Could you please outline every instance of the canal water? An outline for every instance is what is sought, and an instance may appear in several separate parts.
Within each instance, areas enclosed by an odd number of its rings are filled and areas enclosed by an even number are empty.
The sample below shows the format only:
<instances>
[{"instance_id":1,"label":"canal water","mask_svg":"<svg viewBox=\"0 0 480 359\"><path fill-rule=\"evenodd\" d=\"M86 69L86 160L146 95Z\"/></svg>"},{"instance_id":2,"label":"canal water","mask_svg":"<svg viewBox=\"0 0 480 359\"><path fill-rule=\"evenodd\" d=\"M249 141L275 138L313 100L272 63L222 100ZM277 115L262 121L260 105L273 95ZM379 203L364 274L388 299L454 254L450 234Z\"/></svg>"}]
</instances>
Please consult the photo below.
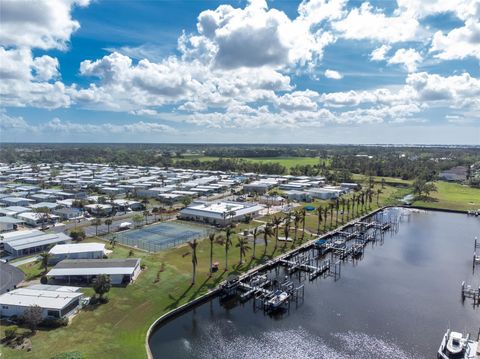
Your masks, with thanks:
<instances>
[{"instance_id":1,"label":"canal water","mask_svg":"<svg viewBox=\"0 0 480 359\"><path fill-rule=\"evenodd\" d=\"M476 334L480 325L480 309L475 309L469 299L462 303L460 292L461 281L480 286L480 267L473 273L472 262L474 236L480 236L480 218L466 215L437 212L411 212L408 217L402 217L397 233L388 233L381 244L367 245L363 258L356 263L346 262L342 265L341 278L335 281L332 277L319 278L312 282L305 280L305 300L297 305L293 302L289 311L280 315L271 316L253 308L253 300L243 304L222 304L215 298L172 320L155 330L149 341L154 358L290 358L321 358L336 359L363 358L367 359L394 358L410 359L434 358L443 335L448 328Z\"/></svg>"}]
</instances>

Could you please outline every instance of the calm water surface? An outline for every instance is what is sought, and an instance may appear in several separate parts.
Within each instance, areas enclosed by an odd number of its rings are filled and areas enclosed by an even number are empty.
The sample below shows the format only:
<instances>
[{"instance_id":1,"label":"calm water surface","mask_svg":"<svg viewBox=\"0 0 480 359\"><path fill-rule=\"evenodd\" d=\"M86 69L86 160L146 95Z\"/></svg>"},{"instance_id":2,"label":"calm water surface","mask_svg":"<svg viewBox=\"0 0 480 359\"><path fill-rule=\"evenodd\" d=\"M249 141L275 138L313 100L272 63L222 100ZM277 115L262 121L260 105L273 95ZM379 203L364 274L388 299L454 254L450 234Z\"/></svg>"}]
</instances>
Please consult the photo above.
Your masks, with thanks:
<instances>
[{"instance_id":1,"label":"calm water surface","mask_svg":"<svg viewBox=\"0 0 480 359\"><path fill-rule=\"evenodd\" d=\"M326 358L383 358L434 358L442 337L447 328L476 333L480 325L480 309L474 309L471 301L461 302L460 285L463 280L478 286L480 282L480 266L475 274L472 269L473 238L480 235L480 218L437 212L411 213L408 219L403 219L396 234L386 234L383 245L367 245L363 259L355 263L345 262L342 268L341 278L335 282L331 277L305 282L305 301L299 305L292 304L289 312L273 317L254 310L252 301L225 309L216 298L169 322L155 331L150 340L150 346L155 358Z\"/></svg>"}]
</instances>

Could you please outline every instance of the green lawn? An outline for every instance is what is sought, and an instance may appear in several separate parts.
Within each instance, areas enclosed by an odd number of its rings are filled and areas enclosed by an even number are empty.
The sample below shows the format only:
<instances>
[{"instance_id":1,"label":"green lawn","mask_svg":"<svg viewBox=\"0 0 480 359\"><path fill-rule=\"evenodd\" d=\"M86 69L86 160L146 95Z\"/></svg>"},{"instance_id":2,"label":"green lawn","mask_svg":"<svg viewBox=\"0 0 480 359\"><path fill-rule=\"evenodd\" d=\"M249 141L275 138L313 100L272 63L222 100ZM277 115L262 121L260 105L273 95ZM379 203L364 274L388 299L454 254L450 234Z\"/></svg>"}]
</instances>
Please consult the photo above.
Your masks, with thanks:
<instances>
[{"instance_id":1,"label":"green lawn","mask_svg":"<svg viewBox=\"0 0 480 359\"><path fill-rule=\"evenodd\" d=\"M260 157L256 158L248 157L241 157L237 159L242 159L250 162L267 163L278 163L284 166L289 169L297 165L314 165L319 164L320 160L318 157ZM200 161L212 161L217 160L221 157L197 156L191 155L193 156L184 156L183 160L191 160L196 159ZM328 160L322 160L327 162L328 165ZM181 159L176 161L183 161Z\"/></svg>"},{"instance_id":2,"label":"green lawn","mask_svg":"<svg viewBox=\"0 0 480 359\"><path fill-rule=\"evenodd\" d=\"M477 188L473 188L456 183L452 183L439 181L435 183L438 192L434 192L430 195L433 199L426 201L415 201L413 205L423 206L433 208L444 208L458 210L475 210L480 209L480 189Z\"/></svg>"},{"instance_id":3,"label":"green lawn","mask_svg":"<svg viewBox=\"0 0 480 359\"><path fill-rule=\"evenodd\" d=\"M49 358L56 354L67 351L79 351L89 358L146 358L144 345L146 333L150 325L161 315L205 293L227 277L229 273L238 273L246 270L290 248L291 244L285 249L281 243L274 252L274 240L270 241L266 251L266 256L259 260L252 260L250 251L245 264L239 266L239 250L235 247L236 237L229 253L229 272L224 271L225 260L224 247L217 244L214 247L214 261L220 262L221 270L208 279L209 247L209 240L200 241L198 249L198 268L196 285L191 286L191 256L182 256L189 251L186 245L156 254L151 254L135 251L134 256L142 258L142 262L147 268L142 272L136 282L124 288L113 288L108 295L110 302L92 310L83 310L76 316L68 327L47 331L40 329L32 339L33 348L32 352L16 351L1 347L6 358ZM113 253L113 257L127 257L130 249L117 245ZM264 246L257 244L257 256L262 257ZM163 262L165 271L160 272L158 283L156 279ZM87 294L91 295L93 290L87 289Z\"/></svg>"}]
</instances>

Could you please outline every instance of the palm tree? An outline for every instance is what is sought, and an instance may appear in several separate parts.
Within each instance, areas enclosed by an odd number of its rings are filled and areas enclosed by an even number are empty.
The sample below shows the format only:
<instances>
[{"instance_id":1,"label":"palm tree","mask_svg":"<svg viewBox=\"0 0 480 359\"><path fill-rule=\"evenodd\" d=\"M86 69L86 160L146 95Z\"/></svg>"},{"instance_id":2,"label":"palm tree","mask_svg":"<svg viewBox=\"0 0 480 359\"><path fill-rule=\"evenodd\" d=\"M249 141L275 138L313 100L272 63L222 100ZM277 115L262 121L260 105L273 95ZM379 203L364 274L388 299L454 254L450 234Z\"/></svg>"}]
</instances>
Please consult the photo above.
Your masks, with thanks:
<instances>
[{"instance_id":1,"label":"palm tree","mask_svg":"<svg viewBox=\"0 0 480 359\"><path fill-rule=\"evenodd\" d=\"M350 199L346 199L345 203L346 209L346 213L347 221L349 220L350 214Z\"/></svg>"},{"instance_id":2,"label":"palm tree","mask_svg":"<svg viewBox=\"0 0 480 359\"><path fill-rule=\"evenodd\" d=\"M355 216L355 209L356 197L354 193L352 196L351 202L352 200L352 218L356 217Z\"/></svg>"},{"instance_id":3,"label":"palm tree","mask_svg":"<svg viewBox=\"0 0 480 359\"><path fill-rule=\"evenodd\" d=\"M231 237L235 232L231 226L229 226L224 229L225 233L225 270L228 270L228 252L232 244Z\"/></svg>"},{"instance_id":4,"label":"palm tree","mask_svg":"<svg viewBox=\"0 0 480 359\"><path fill-rule=\"evenodd\" d=\"M238 237L238 241L237 242L236 247L239 248L240 256L240 262L238 263L242 264L243 262L243 257L247 256L245 255L247 254L245 253L251 249L249 245L248 246L248 242L247 238L243 237Z\"/></svg>"},{"instance_id":5,"label":"palm tree","mask_svg":"<svg viewBox=\"0 0 480 359\"><path fill-rule=\"evenodd\" d=\"M317 217L317 235L321 234L320 233L320 229L321 223L323 219L322 216L323 210L322 206L320 206L316 209Z\"/></svg>"},{"instance_id":6,"label":"palm tree","mask_svg":"<svg viewBox=\"0 0 480 359\"><path fill-rule=\"evenodd\" d=\"M298 211L296 211L293 216L294 220L294 237L293 244L296 242L297 238L297 233L300 222L302 218L300 212Z\"/></svg>"},{"instance_id":7,"label":"palm tree","mask_svg":"<svg viewBox=\"0 0 480 359\"><path fill-rule=\"evenodd\" d=\"M194 241L189 241L188 244L191 250L192 270L192 285L195 284L196 274L196 267L198 262L197 259L197 252L196 254L198 244L196 239L192 240Z\"/></svg>"},{"instance_id":8,"label":"palm tree","mask_svg":"<svg viewBox=\"0 0 480 359\"><path fill-rule=\"evenodd\" d=\"M151 211L151 212L154 216L154 222L158 221L157 220L157 215L159 211L159 208L157 207L153 207Z\"/></svg>"},{"instance_id":9,"label":"palm tree","mask_svg":"<svg viewBox=\"0 0 480 359\"><path fill-rule=\"evenodd\" d=\"M270 237L274 236L274 232L271 224L269 223L267 223L263 229L263 233L264 245L265 245L264 250L264 254L265 254L267 249L268 243L268 237Z\"/></svg>"},{"instance_id":10,"label":"palm tree","mask_svg":"<svg viewBox=\"0 0 480 359\"><path fill-rule=\"evenodd\" d=\"M344 218L345 212L345 208L346 202L344 198L342 196L341 200L342 212L342 224L345 223Z\"/></svg>"},{"instance_id":11,"label":"palm tree","mask_svg":"<svg viewBox=\"0 0 480 359\"><path fill-rule=\"evenodd\" d=\"M48 269L48 265L50 260L52 257L52 255L48 252L45 251L45 252L40 253L39 258L40 256L40 261L41 265L44 269L44 273L46 273Z\"/></svg>"},{"instance_id":12,"label":"palm tree","mask_svg":"<svg viewBox=\"0 0 480 359\"><path fill-rule=\"evenodd\" d=\"M111 226L113 222L111 218L107 218L104 222L106 226L107 224L107 232L110 233L110 226Z\"/></svg>"},{"instance_id":13,"label":"palm tree","mask_svg":"<svg viewBox=\"0 0 480 359\"><path fill-rule=\"evenodd\" d=\"M301 237L302 243L305 237L305 233L306 217L306 211L303 207L300 211L301 216L302 230L302 239Z\"/></svg>"},{"instance_id":14,"label":"palm tree","mask_svg":"<svg viewBox=\"0 0 480 359\"><path fill-rule=\"evenodd\" d=\"M289 233L291 222L291 218L290 214L285 218L284 227L284 233L285 239L284 248L287 244L288 238L289 237Z\"/></svg>"},{"instance_id":15,"label":"palm tree","mask_svg":"<svg viewBox=\"0 0 480 359\"><path fill-rule=\"evenodd\" d=\"M377 190L377 196L376 201L378 207L379 205L379 196L381 192L382 192L380 188L378 189Z\"/></svg>"},{"instance_id":16,"label":"palm tree","mask_svg":"<svg viewBox=\"0 0 480 359\"><path fill-rule=\"evenodd\" d=\"M97 216L101 216L102 212L103 214L103 209L101 205L100 207L100 204L97 204L95 207L95 212Z\"/></svg>"},{"instance_id":17,"label":"palm tree","mask_svg":"<svg viewBox=\"0 0 480 359\"><path fill-rule=\"evenodd\" d=\"M115 248L116 243L117 243L116 237L117 236L113 235L109 242L110 245L112 249Z\"/></svg>"},{"instance_id":18,"label":"palm tree","mask_svg":"<svg viewBox=\"0 0 480 359\"><path fill-rule=\"evenodd\" d=\"M145 221L146 226L148 223L148 217L150 214L151 213L147 210L146 210L141 214L143 214Z\"/></svg>"},{"instance_id":19,"label":"palm tree","mask_svg":"<svg viewBox=\"0 0 480 359\"><path fill-rule=\"evenodd\" d=\"M95 227L95 235L98 236L98 226L102 224L101 220L99 218L95 218L93 222L93 224Z\"/></svg>"},{"instance_id":20,"label":"palm tree","mask_svg":"<svg viewBox=\"0 0 480 359\"><path fill-rule=\"evenodd\" d=\"M158 207L158 211L160 218L159 218L161 222L163 220L162 215L165 211L166 209L163 207Z\"/></svg>"},{"instance_id":21,"label":"palm tree","mask_svg":"<svg viewBox=\"0 0 480 359\"><path fill-rule=\"evenodd\" d=\"M335 205L334 201L329 203L330 213L330 230L333 226L333 212Z\"/></svg>"},{"instance_id":22,"label":"palm tree","mask_svg":"<svg viewBox=\"0 0 480 359\"><path fill-rule=\"evenodd\" d=\"M41 208L36 208L34 211L42 221L42 231L43 229L44 231L46 222L50 219L50 209L47 207L39 207Z\"/></svg>"},{"instance_id":23,"label":"palm tree","mask_svg":"<svg viewBox=\"0 0 480 359\"><path fill-rule=\"evenodd\" d=\"M327 229L327 224L328 210L329 210L327 205L325 208L324 206L324 230L326 233Z\"/></svg>"},{"instance_id":24,"label":"palm tree","mask_svg":"<svg viewBox=\"0 0 480 359\"><path fill-rule=\"evenodd\" d=\"M209 234L208 238L210 242L210 262L209 273L209 277L213 276L212 275L213 257L213 245L216 238L216 236L214 232L213 232Z\"/></svg>"},{"instance_id":25,"label":"palm tree","mask_svg":"<svg viewBox=\"0 0 480 359\"><path fill-rule=\"evenodd\" d=\"M276 247L278 243L279 229L280 224L284 221L283 220L282 218L278 216L274 216L272 219L272 222L275 227L275 247Z\"/></svg>"},{"instance_id":26,"label":"palm tree","mask_svg":"<svg viewBox=\"0 0 480 359\"><path fill-rule=\"evenodd\" d=\"M260 231L259 227L255 227L253 230L252 234L253 238L253 251L252 258L255 259L256 247L256 240L259 233L260 235Z\"/></svg>"},{"instance_id":27,"label":"palm tree","mask_svg":"<svg viewBox=\"0 0 480 359\"><path fill-rule=\"evenodd\" d=\"M335 202L336 217L335 218L335 227L338 227L338 214L340 205L339 204L339 199L337 198Z\"/></svg>"}]
</instances>

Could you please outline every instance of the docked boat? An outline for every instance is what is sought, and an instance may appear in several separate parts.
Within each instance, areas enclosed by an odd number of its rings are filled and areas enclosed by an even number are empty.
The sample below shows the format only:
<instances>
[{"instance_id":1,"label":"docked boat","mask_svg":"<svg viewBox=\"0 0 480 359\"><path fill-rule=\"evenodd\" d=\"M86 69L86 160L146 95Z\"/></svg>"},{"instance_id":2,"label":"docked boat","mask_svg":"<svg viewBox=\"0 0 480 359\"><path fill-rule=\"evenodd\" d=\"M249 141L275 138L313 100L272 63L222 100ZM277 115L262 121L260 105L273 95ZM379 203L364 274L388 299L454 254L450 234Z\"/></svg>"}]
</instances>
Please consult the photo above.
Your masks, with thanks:
<instances>
[{"instance_id":1,"label":"docked boat","mask_svg":"<svg viewBox=\"0 0 480 359\"><path fill-rule=\"evenodd\" d=\"M439 359L476 359L480 358L480 347L478 344L478 338L477 341L471 339L469 334L465 335L461 333L452 331L449 329L444 336L441 344L438 350L437 357Z\"/></svg>"},{"instance_id":2,"label":"docked boat","mask_svg":"<svg viewBox=\"0 0 480 359\"><path fill-rule=\"evenodd\" d=\"M272 298L268 300L267 305L269 309L273 310L277 309L284 303L288 300L289 296L287 292L279 290L275 291L273 296Z\"/></svg>"}]
</instances>

